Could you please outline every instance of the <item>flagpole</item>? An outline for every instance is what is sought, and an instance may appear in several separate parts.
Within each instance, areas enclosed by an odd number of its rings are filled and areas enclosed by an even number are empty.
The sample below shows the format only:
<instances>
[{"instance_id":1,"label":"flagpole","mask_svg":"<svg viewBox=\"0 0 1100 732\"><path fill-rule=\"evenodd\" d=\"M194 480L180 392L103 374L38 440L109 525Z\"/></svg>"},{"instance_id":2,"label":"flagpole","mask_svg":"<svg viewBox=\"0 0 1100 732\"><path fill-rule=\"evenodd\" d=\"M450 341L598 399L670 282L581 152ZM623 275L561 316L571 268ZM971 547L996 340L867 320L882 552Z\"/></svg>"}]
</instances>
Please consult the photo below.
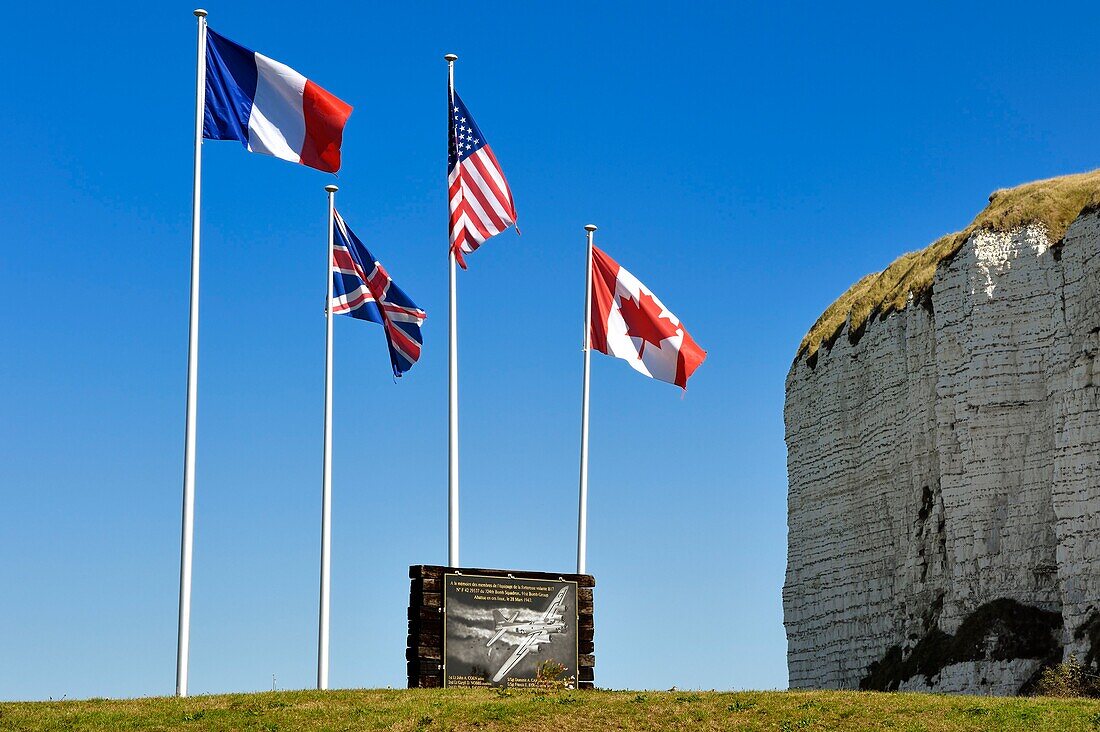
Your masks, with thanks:
<instances>
[{"instance_id":1,"label":"flagpole","mask_svg":"<svg viewBox=\"0 0 1100 732\"><path fill-rule=\"evenodd\" d=\"M205 102L206 47L207 10L196 9L192 12L197 19L197 57L193 184L192 230L188 355L186 399L184 468L177 656L176 695L182 698L188 696L188 679L193 533L195 466L199 317L201 177L201 151Z\"/></svg>"},{"instance_id":2,"label":"flagpole","mask_svg":"<svg viewBox=\"0 0 1100 732\"><path fill-rule=\"evenodd\" d=\"M323 459L320 585L318 653L317 690L328 690L329 664L330 574L331 510L332 403L333 361L333 312L332 314L335 196L338 186L330 184L324 187L328 194L328 221L326 327Z\"/></svg>"},{"instance_id":3,"label":"flagpole","mask_svg":"<svg viewBox=\"0 0 1100 732\"><path fill-rule=\"evenodd\" d=\"M457 325L456 267L456 258L454 250L449 247L449 459L448 482L448 567L459 567L459 517L458 390ZM448 125L453 124L450 107L453 103L454 95L454 63L458 57L454 54L448 54L444 57L448 64L448 92L449 98Z\"/></svg>"},{"instance_id":4,"label":"flagpole","mask_svg":"<svg viewBox=\"0 0 1100 732\"><path fill-rule=\"evenodd\" d=\"M579 490L578 531L577 574L586 574L588 479L589 433L590 365L591 296L592 290L593 243L594 232L598 229L596 225L589 224L584 227L587 233L586 280L584 315L583 372L581 421L581 444Z\"/></svg>"}]
</instances>

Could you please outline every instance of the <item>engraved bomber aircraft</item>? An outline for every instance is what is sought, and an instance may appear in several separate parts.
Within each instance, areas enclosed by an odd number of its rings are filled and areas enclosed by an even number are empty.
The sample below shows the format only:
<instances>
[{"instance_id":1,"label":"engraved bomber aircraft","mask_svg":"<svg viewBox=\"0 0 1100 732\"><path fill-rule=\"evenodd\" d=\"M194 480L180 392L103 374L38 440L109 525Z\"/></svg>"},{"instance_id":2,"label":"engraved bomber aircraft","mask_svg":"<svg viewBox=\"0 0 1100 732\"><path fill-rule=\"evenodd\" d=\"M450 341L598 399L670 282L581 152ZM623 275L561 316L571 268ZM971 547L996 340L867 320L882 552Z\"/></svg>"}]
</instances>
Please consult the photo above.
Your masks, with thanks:
<instances>
[{"instance_id":1,"label":"engraved bomber aircraft","mask_svg":"<svg viewBox=\"0 0 1100 732\"><path fill-rule=\"evenodd\" d=\"M496 684L523 659L530 653L539 651L539 645L551 642L551 633L564 631L566 626L562 616L564 612L564 601L568 588L562 588L550 603L546 610L536 619L528 621L518 621L520 611L516 611L510 618L500 610L493 610L496 621L496 632L486 645L490 647L508 633L521 636L514 651L495 674L492 680Z\"/></svg>"}]
</instances>

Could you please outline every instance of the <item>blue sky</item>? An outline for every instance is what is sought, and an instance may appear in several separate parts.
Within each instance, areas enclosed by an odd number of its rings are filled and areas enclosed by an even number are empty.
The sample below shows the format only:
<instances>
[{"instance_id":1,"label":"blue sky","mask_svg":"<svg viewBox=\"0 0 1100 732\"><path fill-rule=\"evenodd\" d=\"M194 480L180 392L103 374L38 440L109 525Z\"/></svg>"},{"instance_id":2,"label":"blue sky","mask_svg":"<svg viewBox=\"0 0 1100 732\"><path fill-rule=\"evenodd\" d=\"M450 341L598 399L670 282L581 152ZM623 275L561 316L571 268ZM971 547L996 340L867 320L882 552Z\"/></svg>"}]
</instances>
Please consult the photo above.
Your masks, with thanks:
<instances>
[{"instance_id":1,"label":"blue sky","mask_svg":"<svg viewBox=\"0 0 1100 732\"><path fill-rule=\"evenodd\" d=\"M858 277L968 222L996 187L1097 167L1096 5L1042 12L1026 5L922 5L509 3L302 6L288 3L208 4L211 27L304 73L356 107L346 131L338 204L348 221L428 315L424 358L403 381L393 384L380 328L347 319L336 322L332 685L403 686L408 565L446 560L446 281L445 52L459 53L456 83L510 177L524 235L504 234L479 249L460 278L463 564L567 572L574 563L585 222L598 223L597 243L662 297L710 354L685 396L605 356L594 356L589 568L597 577L597 684L617 688L777 688L787 684L781 602L786 543L783 382L798 342L823 308ZM191 4L64 4L9 7L0 60L11 71L0 120L9 141L0 173L0 339L0 699L171 694L174 676L187 314L195 30ZM202 325L191 677L192 693L311 686L314 678L318 560L326 175L220 143L205 145Z\"/></svg>"}]
</instances>

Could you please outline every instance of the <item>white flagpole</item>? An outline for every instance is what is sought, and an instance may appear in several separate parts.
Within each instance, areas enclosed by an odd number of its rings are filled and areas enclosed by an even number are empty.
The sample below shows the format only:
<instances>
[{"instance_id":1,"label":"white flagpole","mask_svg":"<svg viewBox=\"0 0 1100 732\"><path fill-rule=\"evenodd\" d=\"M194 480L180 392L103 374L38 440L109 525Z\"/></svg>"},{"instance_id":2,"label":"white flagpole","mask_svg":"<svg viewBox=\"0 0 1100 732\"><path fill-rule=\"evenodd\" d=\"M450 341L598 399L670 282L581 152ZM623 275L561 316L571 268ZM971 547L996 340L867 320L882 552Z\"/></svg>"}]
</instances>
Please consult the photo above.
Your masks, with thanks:
<instances>
[{"instance_id":1,"label":"white flagpole","mask_svg":"<svg viewBox=\"0 0 1100 732\"><path fill-rule=\"evenodd\" d=\"M194 501L199 319L201 176L201 152L205 98L206 49L207 34L206 9L197 9L192 12L197 18L197 60L194 153L190 298L185 433L184 477L181 540L181 556L177 657L176 696L187 697L189 649Z\"/></svg>"},{"instance_id":2,"label":"white flagpole","mask_svg":"<svg viewBox=\"0 0 1100 732\"><path fill-rule=\"evenodd\" d=\"M317 684L318 691L328 689L329 659L330 578L331 502L332 407L333 355L333 316L332 309L333 287L334 223L334 199L338 186L330 184L324 188L328 193L328 220L326 329L323 460L320 585L318 653Z\"/></svg>"},{"instance_id":3,"label":"white flagpole","mask_svg":"<svg viewBox=\"0 0 1100 732\"><path fill-rule=\"evenodd\" d=\"M456 259L454 251L450 248L449 253L449 417L448 534L449 542L448 563L449 567L459 567L459 492L458 409L457 309L456 282ZM458 57L454 54L448 54L444 57L448 63L448 90L449 96L448 121L449 129L453 122L452 110L454 94L454 63Z\"/></svg>"},{"instance_id":4,"label":"white flagpole","mask_svg":"<svg viewBox=\"0 0 1100 732\"><path fill-rule=\"evenodd\" d=\"M586 574L588 475L589 437L590 358L591 300L592 285L593 239L597 226L590 223L584 227L587 233L587 256L585 301L584 312L583 376L581 426L581 445L579 491L578 530L577 574Z\"/></svg>"}]
</instances>

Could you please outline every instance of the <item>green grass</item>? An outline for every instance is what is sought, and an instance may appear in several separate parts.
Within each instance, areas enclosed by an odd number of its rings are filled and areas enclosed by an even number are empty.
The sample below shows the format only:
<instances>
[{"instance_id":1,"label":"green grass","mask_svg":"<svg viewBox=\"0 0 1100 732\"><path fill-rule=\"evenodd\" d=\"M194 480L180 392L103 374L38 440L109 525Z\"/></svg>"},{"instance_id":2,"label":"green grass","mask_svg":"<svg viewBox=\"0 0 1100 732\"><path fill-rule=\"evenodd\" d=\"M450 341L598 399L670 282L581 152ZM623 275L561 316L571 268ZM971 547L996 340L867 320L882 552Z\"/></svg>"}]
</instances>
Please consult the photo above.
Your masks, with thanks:
<instances>
[{"instance_id":1,"label":"green grass","mask_svg":"<svg viewBox=\"0 0 1100 732\"><path fill-rule=\"evenodd\" d=\"M1037 698L1004 698L860 692L690 692L580 691L544 693L449 690L353 690L326 692L298 691L194 697L187 699L161 698L13 703L0 703L0 730L388 730L420 731L467 730L552 730L556 732L594 732L606 730L768 730L790 732L801 730L898 730L904 732L974 730L1100 730L1100 700Z\"/></svg>"},{"instance_id":2,"label":"green grass","mask_svg":"<svg viewBox=\"0 0 1100 732\"><path fill-rule=\"evenodd\" d=\"M1100 170L1038 181L1012 188L999 190L990 195L988 206L963 230L940 238L924 249L902 255L881 272L869 274L853 285L824 312L802 340L795 360L813 357L823 343L829 345L840 335L850 317L849 333L859 333L874 315L882 317L906 307L910 296L916 301L930 291L938 265L953 257L969 236L980 230L1007 232L1029 223L1044 225L1052 243L1060 243L1070 225L1081 213L1100 208Z\"/></svg>"}]
</instances>

